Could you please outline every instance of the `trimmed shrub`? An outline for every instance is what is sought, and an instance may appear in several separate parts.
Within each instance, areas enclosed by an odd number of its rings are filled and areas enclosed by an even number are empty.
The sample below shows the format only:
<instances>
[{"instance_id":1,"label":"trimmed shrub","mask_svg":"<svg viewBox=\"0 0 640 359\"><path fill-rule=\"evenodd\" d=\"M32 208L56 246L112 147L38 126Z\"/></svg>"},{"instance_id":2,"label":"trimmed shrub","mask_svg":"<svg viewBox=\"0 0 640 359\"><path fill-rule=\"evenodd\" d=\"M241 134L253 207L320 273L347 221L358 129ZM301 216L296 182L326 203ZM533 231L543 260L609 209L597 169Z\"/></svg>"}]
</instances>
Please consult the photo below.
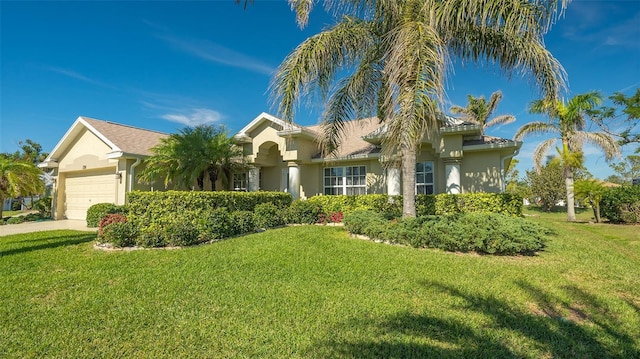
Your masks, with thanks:
<instances>
[{"instance_id":1,"label":"trimmed shrub","mask_svg":"<svg viewBox=\"0 0 640 359\"><path fill-rule=\"evenodd\" d=\"M164 229L164 239L167 246L187 246L196 244L201 241L200 237L200 233L197 227L195 226L189 221L182 220L179 218L173 222L166 225Z\"/></svg>"},{"instance_id":2,"label":"trimmed shrub","mask_svg":"<svg viewBox=\"0 0 640 359\"><path fill-rule=\"evenodd\" d=\"M105 227L113 223L126 222L127 222L127 220L125 216L121 214L115 213L111 214L108 214L101 219L98 225L99 230L98 231L98 237L102 237L103 233Z\"/></svg>"},{"instance_id":3,"label":"trimmed shrub","mask_svg":"<svg viewBox=\"0 0 640 359\"><path fill-rule=\"evenodd\" d=\"M25 222L25 218L22 217L24 216L14 216L16 217L11 217L6 220L6 224L19 224Z\"/></svg>"},{"instance_id":4,"label":"trimmed shrub","mask_svg":"<svg viewBox=\"0 0 640 359\"><path fill-rule=\"evenodd\" d=\"M512 216L522 216L522 199L520 196L507 193L486 193L480 192L478 193L448 194L441 194L435 195L435 213L428 213L426 214L447 215L475 212L490 213L499 213Z\"/></svg>"},{"instance_id":5,"label":"trimmed shrub","mask_svg":"<svg viewBox=\"0 0 640 359\"><path fill-rule=\"evenodd\" d=\"M341 223L343 220L344 216L342 212L334 212L326 214L322 213L319 216L317 223L323 224L334 223Z\"/></svg>"},{"instance_id":6,"label":"trimmed shrub","mask_svg":"<svg viewBox=\"0 0 640 359\"><path fill-rule=\"evenodd\" d=\"M128 216L129 220L136 223L142 228L146 227L153 223L164 225L170 222L176 213L181 213L191 211L198 211L205 213L217 208L226 208L229 212L242 211L254 211L255 206L262 203L271 203L282 210L291 204L292 198L290 194L282 192L246 192L224 191L180 191L152 192L134 191L127 194L129 212Z\"/></svg>"},{"instance_id":7,"label":"trimmed shrub","mask_svg":"<svg viewBox=\"0 0 640 359\"><path fill-rule=\"evenodd\" d=\"M245 234L246 233L254 232L256 228L255 224L254 215L251 211L235 211L230 214L230 219L232 230L233 235Z\"/></svg>"},{"instance_id":8,"label":"trimmed shrub","mask_svg":"<svg viewBox=\"0 0 640 359\"><path fill-rule=\"evenodd\" d=\"M112 222L103 228L103 232L101 238L102 242L111 244L116 247L129 247L136 244L138 235L139 234L138 229L132 222Z\"/></svg>"},{"instance_id":9,"label":"trimmed shrub","mask_svg":"<svg viewBox=\"0 0 640 359\"><path fill-rule=\"evenodd\" d=\"M286 212L286 223L305 224L313 224L318 222L319 217L322 212L322 208L320 204L307 200L295 200L288 208Z\"/></svg>"},{"instance_id":10,"label":"trimmed shrub","mask_svg":"<svg viewBox=\"0 0 640 359\"><path fill-rule=\"evenodd\" d=\"M640 223L640 186L621 186L623 187L611 188L604 193L600 204L602 216L603 217L614 223Z\"/></svg>"},{"instance_id":11,"label":"trimmed shrub","mask_svg":"<svg viewBox=\"0 0 640 359\"><path fill-rule=\"evenodd\" d=\"M255 223L258 228L271 228L279 226L286 224L285 223L282 213L283 211L277 207L272 203L263 203L255 206L254 212L254 217Z\"/></svg>"},{"instance_id":12,"label":"trimmed shrub","mask_svg":"<svg viewBox=\"0 0 640 359\"><path fill-rule=\"evenodd\" d=\"M136 244L143 247L162 247L166 246L166 242L164 233L163 229L158 225L153 224L149 226L142 229L139 236L136 241Z\"/></svg>"},{"instance_id":13,"label":"trimmed shrub","mask_svg":"<svg viewBox=\"0 0 640 359\"><path fill-rule=\"evenodd\" d=\"M226 208L219 208L211 210L202 213L197 220L197 227L201 240L217 240L228 237L234 234L235 229L229 213Z\"/></svg>"},{"instance_id":14,"label":"trimmed shrub","mask_svg":"<svg viewBox=\"0 0 640 359\"><path fill-rule=\"evenodd\" d=\"M110 214L120 213L121 214L126 213L126 209L125 206L121 206L110 203L99 203L91 206L87 211L86 219L88 227L93 228L97 227L101 219Z\"/></svg>"},{"instance_id":15,"label":"trimmed shrub","mask_svg":"<svg viewBox=\"0 0 640 359\"><path fill-rule=\"evenodd\" d=\"M399 222L384 220L380 214L368 212L355 212L345 217L345 226L351 233L362 234L374 239L395 243L405 244L421 248L438 248L448 251L475 252L490 254L531 254L544 248L547 237L552 234L551 230L521 218L492 213L471 213L446 216L428 216L403 220Z\"/></svg>"}]
</instances>

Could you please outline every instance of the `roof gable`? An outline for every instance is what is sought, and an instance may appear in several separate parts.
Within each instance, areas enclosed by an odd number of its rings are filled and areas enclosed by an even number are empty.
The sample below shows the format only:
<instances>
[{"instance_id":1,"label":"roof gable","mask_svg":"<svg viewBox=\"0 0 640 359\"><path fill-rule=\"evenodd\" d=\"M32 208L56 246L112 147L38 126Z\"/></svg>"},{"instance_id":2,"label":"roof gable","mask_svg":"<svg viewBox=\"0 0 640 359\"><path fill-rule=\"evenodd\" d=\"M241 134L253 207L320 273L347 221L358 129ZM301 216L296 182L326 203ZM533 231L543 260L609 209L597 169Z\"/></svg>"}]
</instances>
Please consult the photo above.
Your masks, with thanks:
<instances>
[{"instance_id":1,"label":"roof gable","mask_svg":"<svg viewBox=\"0 0 640 359\"><path fill-rule=\"evenodd\" d=\"M117 158L127 155L137 157L148 156L152 154L150 149L159 143L162 138L168 137L168 135L160 132L142 129L126 125L79 116L76 120L40 166L41 167L55 167L58 160L73 144L76 138L83 133L85 129L90 132L106 144L109 149L108 157Z\"/></svg>"}]
</instances>

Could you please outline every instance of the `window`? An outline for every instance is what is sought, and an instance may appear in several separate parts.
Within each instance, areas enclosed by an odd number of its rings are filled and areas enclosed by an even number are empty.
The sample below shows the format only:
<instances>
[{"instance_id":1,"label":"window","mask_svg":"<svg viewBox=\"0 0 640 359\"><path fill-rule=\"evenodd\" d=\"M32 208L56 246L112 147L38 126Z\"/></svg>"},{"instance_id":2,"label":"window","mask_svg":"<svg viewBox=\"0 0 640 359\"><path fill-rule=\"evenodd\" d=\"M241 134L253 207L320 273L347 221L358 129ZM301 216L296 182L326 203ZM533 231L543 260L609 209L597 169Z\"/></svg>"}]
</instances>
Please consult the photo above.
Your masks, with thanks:
<instances>
[{"instance_id":1,"label":"window","mask_svg":"<svg viewBox=\"0 0 640 359\"><path fill-rule=\"evenodd\" d=\"M247 191L247 173L234 173L233 176L233 190L238 191Z\"/></svg>"},{"instance_id":2,"label":"window","mask_svg":"<svg viewBox=\"0 0 640 359\"><path fill-rule=\"evenodd\" d=\"M324 195L353 195L366 194L366 166L349 166L347 167L336 167L324 168L324 177L323 175L324 191Z\"/></svg>"},{"instance_id":3,"label":"window","mask_svg":"<svg viewBox=\"0 0 640 359\"><path fill-rule=\"evenodd\" d=\"M420 162L416 164L416 194L434 194L434 181L433 164L432 160L427 162Z\"/></svg>"}]
</instances>

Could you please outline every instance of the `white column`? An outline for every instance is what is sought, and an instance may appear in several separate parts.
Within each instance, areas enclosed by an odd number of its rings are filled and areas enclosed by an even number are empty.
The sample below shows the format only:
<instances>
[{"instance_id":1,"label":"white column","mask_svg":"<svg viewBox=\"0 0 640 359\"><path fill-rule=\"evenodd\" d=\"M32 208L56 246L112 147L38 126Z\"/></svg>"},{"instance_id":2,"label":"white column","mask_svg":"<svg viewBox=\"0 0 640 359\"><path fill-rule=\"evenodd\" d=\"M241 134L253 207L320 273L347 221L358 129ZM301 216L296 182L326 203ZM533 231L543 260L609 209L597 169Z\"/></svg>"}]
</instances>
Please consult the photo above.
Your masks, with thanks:
<instances>
[{"instance_id":1,"label":"white column","mask_svg":"<svg viewBox=\"0 0 640 359\"><path fill-rule=\"evenodd\" d=\"M387 169L386 183L387 187L387 195L391 196L401 195L401 188L400 179L401 173L400 168L393 167Z\"/></svg>"},{"instance_id":2,"label":"white column","mask_svg":"<svg viewBox=\"0 0 640 359\"><path fill-rule=\"evenodd\" d=\"M460 164L456 162L449 163L445 163L446 188L446 193L451 194L457 194L461 193L460 176Z\"/></svg>"},{"instance_id":3,"label":"white column","mask_svg":"<svg viewBox=\"0 0 640 359\"><path fill-rule=\"evenodd\" d=\"M300 174L298 165L294 163L290 163L288 169L288 191L294 199L298 199L300 195Z\"/></svg>"},{"instance_id":4,"label":"white column","mask_svg":"<svg viewBox=\"0 0 640 359\"><path fill-rule=\"evenodd\" d=\"M248 181L248 191L253 192L259 191L259 183L260 167L256 166L249 168Z\"/></svg>"}]
</instances>

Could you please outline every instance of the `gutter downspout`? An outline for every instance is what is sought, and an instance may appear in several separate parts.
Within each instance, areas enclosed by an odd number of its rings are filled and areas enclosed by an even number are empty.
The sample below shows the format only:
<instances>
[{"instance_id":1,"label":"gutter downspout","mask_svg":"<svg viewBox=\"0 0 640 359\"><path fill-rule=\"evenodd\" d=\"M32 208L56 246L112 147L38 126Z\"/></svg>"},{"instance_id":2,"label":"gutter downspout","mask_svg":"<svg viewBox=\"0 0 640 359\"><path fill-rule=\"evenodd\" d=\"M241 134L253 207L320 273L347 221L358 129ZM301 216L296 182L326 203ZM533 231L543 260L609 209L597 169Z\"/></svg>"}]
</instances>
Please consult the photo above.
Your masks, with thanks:
<instances>
[{"instance_id":1,"label":"gutter downspout","mask_svg":"<svg viewBox=\"0 0 640 359\"><path fill-rule=\"evenodd\" d=\"M129 170L129 186L128 192L131 192L133 189L133 182L135 178L134 172L134 168L138 166L141 162L141 158L137 158L135 162L135 163L132 164Z\"/></svg>"},{"instance_id":2,"label":"gutter downspout","mask_svg":"<svg viewBox=\"0 0 640 359\"><path fill-rule=\"evenodd\" d=\"M501 169L500 173L501 177L501 191L503 194L506 188L505 179L505 177L506 177L504 165L505 160L508 159L512 158L518 155L520 150L518 147L513 153L500 158L500 165Z\"/></svg>"}]
</instances>

